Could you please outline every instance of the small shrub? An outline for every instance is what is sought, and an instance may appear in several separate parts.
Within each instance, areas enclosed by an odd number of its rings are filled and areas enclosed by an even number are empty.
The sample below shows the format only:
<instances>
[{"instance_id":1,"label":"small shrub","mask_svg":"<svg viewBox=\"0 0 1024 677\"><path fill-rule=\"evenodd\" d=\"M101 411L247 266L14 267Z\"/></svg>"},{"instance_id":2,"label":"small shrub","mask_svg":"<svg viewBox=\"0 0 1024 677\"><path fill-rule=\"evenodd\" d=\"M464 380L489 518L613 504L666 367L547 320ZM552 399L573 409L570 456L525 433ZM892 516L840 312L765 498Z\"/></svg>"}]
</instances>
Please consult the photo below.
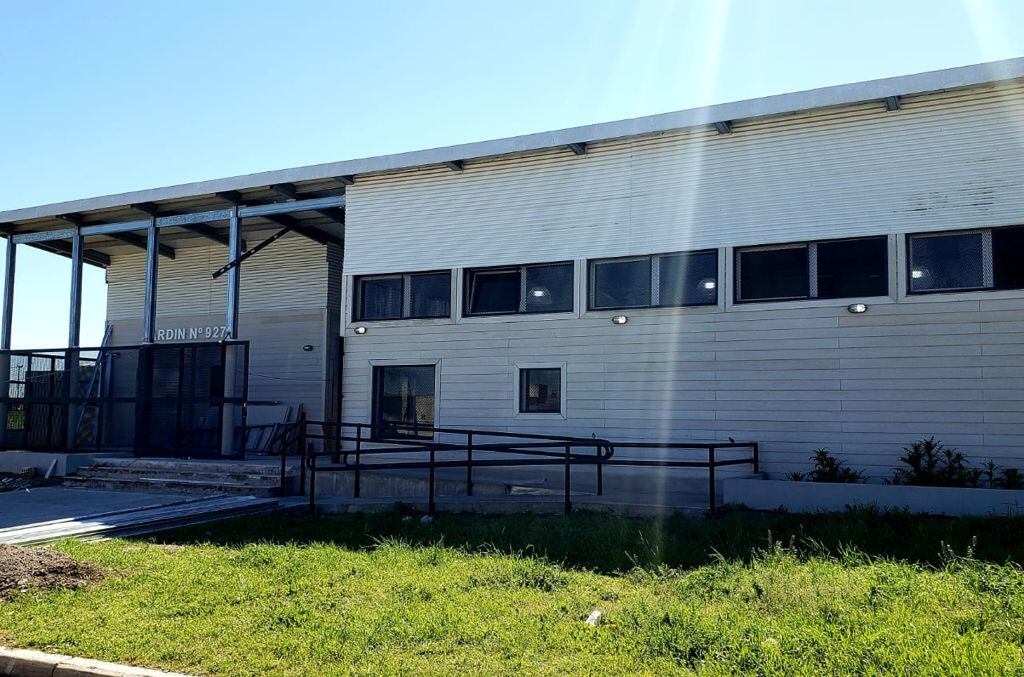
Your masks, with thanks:
<instances>
[{"instance_id":1,"label":"small shrub","mask_svg":"<svg viewBox=\"0 0 1024 677\"><path fill-rule=\"evenodd\" d=\"M827 482L834 483L862 483L865 479L862 471L856 471L846 466L845 462L831 455L827 448L820 448L816 450L811 458L814 464L814 469L808 473L792 472L789 476L791 480L796 481Z\"/></svg>"},{"instance_id":2,"label":"small shrub","mask_svg":"<svg viewBox=\"0 0 1024 677\"><path fill-rule=\"evenodd\" d=\"M945 447L941 441L936 441L934 437L916 441L909 447L904 447L904 453L900 460L908 467L894 468L891 484L902 485L951 487L978 487L984 472L981 468L968 468L965 455L954 448Z\"/></svg>"},{"instance_id":3,"label":"small shrub","mask_svg":"<svg viewBox=\"0 0 1024 677\"><path fill-rule=\"evenodd\" d=\"M1024 488L1024 481L1019 470L1015 468L1001 468L993 461L989 459L982 467L982 475L985 480L986 486L990 488L1011 489L1015 490Z\"/></svg>"}]
</instances>

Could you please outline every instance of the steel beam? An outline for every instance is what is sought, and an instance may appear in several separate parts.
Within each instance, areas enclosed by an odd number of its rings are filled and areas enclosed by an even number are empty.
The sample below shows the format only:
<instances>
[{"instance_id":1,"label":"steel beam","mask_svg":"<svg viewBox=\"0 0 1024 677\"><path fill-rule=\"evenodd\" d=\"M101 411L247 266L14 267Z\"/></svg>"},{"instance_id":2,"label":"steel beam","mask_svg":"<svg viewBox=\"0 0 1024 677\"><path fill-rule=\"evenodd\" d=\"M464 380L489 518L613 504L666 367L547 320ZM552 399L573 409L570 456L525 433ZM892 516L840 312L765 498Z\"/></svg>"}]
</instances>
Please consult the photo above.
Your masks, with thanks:
<instances>
[{"instance_id":1,"label":"steel beam","mask_svg":"<svg viewBox=\"0 0 1024 677\"><path fill-rule=\"evenodd\" d=\"M313 198L292 201L240 207L239 216L243 218L280 214L285 214L303 211L316 211L321 209L340 208L345 206L345 196L332 196L331 197Z\"/></svg>"},{"instance_id":2,"label":"steel beam","mask_svg":"<svg viewBox=\"0 0 1024 677\"><path fill-rule=\"evenodd\" d=\"M80 346L82 290L82 269L84 249L84 236L77 232L72 238L71 259L72 264L71 275L69 330L68 346L73 348Z\"/></svg>"},{"instance_id":3,"label":"steel beam","mask_svg":"<svg viewBox=\"0 0 1024 677\"><path fill-rule=\"evenodd\" d=\"M56 230L22 233L16 234L11 236L12 241L18 244L26 244L48 242L56 240L64 240L71 239L78 234L76 229L62 229Z\"/></svg>"},{"instance_id":4,"label":"steel beam","mask_svg":"<svg viewBox=\"0 0 1024 677\"><path fill-rule=\"evenodd\" d=\"M900 96L896 95L897 96L890 96L885 98L884 101L887 112L892 112L897 111L901 109L901 100Z\"/></svg>"},{"instance_id":5,"label":"steel beam","mask_svg":"<svg viewBox=\"0 0 1024 677\"><path fill-rule=\"evenodd\" d=\"M733 125L732 121L727 120L725 121L714 122L714 125L717 131L720 135L729 134L733 133Z\"/></svg>"},{"instance_id":6,"label":"steel beam","mask_svg":"<svg viewBox=\"0 0 1024 677\"><path fill-rule=\"evenodd\" d=\"M40 243L32 243L30 246L69 258L72 256L72 247L69 243L62 241L49 241ZM85 249L83 253L83 262L103 268L108 268L111 264L111 258L104 253L89 249Z\"/></svg>"},{"instance_id":7,"label":"steel beam","mask_svg":"<svg viewBox=\"0 0 1024 677\"><path fill-rule=\"evenodd\" d=\"M240 291L240 266L236 265L229 269L227 279L226 330L226 339L233 340L237 338L238 330ZM239 215L240 208L236 207L231 210L232 214L229 225L229 262L239 259L241 253L241 219Z\"/></svg>"},{"instance_id":8,"label":"steel beam","mask_svg":"<svg viewBox=\"0 0 1024 677\"><path fill-rule=\"evenodd\" d=\"M582 155L586 154L588 149L586 143L582 142L572 143L568 144L569 149L576 155Z\"/></svg>"},{"instance_id":9,"label":"steel beam","mask_svg":"<svg viewBox=\"0 0 1024 677\"><path fill-rule=\"evenodd\" d=\"M223 200L234 203L238 209L240 216L259 216L272 223L294 231L320 244L342 244L341 240L331 235L310 227L303 225L296 219L284 213L266 212L264 208L272 208L285 207L297 204L309 205L323 201L331 201L336 204L339 199L344 203L344 197L322 198L257 206L244 207L241 203L243 196L235 190L216 194ZM250 213L254 210L259 210L257 214Z\"/></svg>"},{"instance_id":10,"label":"steel beam","mask_svg":"<svg viewBox=\"0 0 1024 677\"><path fill-rule=\"evenodd\" d=\"M150 218L150 224L148 228L146 241L147 246L143 328L143 343L148 344L153 342L155 337L156 314L157 310L157 291L160 247L159 242L159 230L156 225L156 216Z\"/></svg>"},{"instance_id":11,"label":"steel beam","mask_svg":"<svg viewBox=\"0 0 1024 677\"><path fill-rule=\"evenodd\" d=\"M7 253L4 271L4 279L5 283L2 302L2 314L0 314L0 350L9 350L11 346L13 319L14 291L16 266L17 245L8 238Z\"/></svg>"},{"instance_id":12,"label":"steel beam","mask_svg":"<svg viewBox=\"0 0 1024 677\"><path fill-rule=\"evenodd\" d=\"M285 197L292 200L303 200L295 185L291 183L282 183L270 186L271 189ZM328 209L314 209L315 213L335 223L344 224L344 216L338 217Z\"/></svg>"},{"instance_id":13,"label":"steel beam","mask_svg":"<svg viewBox=\"0 0 1024 677\"><path fill-rule=\"evenodd\" d=\"M464 170L464 160L453 160L451 161L445 161L443 164L447 167L453 171L460 172Z\"/></svg>"},{"instance_id":14,"label":"steel beam","mask_svg":"<svg viewBox=\"0 0 1024 677\"><path fill-rule=\"evenodd\" d=\"M228 238L217 232L215 228L205 223L199 223L195 224L179 224L178 227L206 238L225 246L228 246ZM161 217L161 211L159 207L152 203L139 203L130 205L132 209L143 213L151 217ZM177 214L174 212L163 212L163 216L171 216Z\"/></svg>"}]
</instances>

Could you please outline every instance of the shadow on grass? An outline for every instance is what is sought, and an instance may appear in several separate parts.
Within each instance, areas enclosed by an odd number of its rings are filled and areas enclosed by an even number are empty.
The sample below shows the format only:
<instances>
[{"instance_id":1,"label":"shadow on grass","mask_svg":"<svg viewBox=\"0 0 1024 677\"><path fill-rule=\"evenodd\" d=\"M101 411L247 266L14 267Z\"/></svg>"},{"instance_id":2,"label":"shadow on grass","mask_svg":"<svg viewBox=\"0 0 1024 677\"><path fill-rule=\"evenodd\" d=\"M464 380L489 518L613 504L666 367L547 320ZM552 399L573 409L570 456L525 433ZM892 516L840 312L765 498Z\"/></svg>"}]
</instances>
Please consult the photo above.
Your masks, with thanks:
<instances>
[{"instance_id":1,"label":"shadow on grass","mask_svg":"<svg viewBox=\"0 0 1024 677\"><path fill-rule=\"evenodd\" d=\"M522 553L546 558L566 566L608 573L643 567L689 568L710 563L718 553L729 559L747 560L755 550L767 548L772 541L797 545L801 552L843 557L851 552L926 564L941 564L944 546L964 555L973 544L974 558L995 563L1024 563L1024 518L1012 517L956 519L860 510L837 514L804 515L731 511L715 519L699 520L680 517L658 518L624 518L595 513L579 513L569 516L527 515L494 516L478 515L440 515L425 524L418 515L399 510L383 513L318 516L292 515L248 517L167 532L146 539L152 542L170 544L206 543L231 547L254 543L331 544L350 549L369 548L383 540L394 539L422 547L440 544L473 552Z\"/></svg>"}]
</instances>

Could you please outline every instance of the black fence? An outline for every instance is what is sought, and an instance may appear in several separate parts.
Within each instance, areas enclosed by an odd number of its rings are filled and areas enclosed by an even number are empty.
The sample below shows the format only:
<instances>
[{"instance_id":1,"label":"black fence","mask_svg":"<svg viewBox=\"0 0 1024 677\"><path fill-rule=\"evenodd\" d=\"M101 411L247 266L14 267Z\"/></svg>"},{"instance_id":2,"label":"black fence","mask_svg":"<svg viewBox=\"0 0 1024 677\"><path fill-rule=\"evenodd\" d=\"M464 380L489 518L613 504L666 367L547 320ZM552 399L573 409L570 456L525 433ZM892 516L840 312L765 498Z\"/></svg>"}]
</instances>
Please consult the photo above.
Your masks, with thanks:
<instances>
[{"instance_id":1,"label":"black fence","mask_svg":"<svg viewBox=\"0 0 1024 677\"><path fill-rule=\"evenodd\" d=\"M225 444L225 430L230 430L227 444L235 455L243 454L248 381L249 345L245 340L210 343L158 344L48 350L0 350L0 376L6 368L9 378L6 390L0 381L0 409L6 413L2 448L50 451L133 451L136 455L206 457L220 456Z\"/></svg>"},{"instance_id":2,"label":"black fence","mask_svg":"<svg viewBox=\"0 0 1024 677\"><path fill-rule=\"evenodd\" d=\"M759 455L757 442L635 442L615 443L602 439L449 428L418 428L417 433L430 432L434 438L384 437L395 433L394 425L384 427L368 424L307 420L303 413L297 423L293 454L301 457L302 474L299 485L306 488L305 471L309 471L308 494L310 510L316 507L316 474L324 472L349 472L353 474L353 496L359 498L361 474L367 471L422 469L428 473L427 511L434 513L436 471L443 468L461 468L465 470L466 496L473 496L474 469L554 466L562 468L564 511L571 512L573 468L581 466L593 469L596 495L604 494L604 468L611 466L706 469L708 473L708 509L713 514L718 509L715 487L717 468L749 464L755 473L759 471ZM286 454L281 455L281 484L285 486ZM616 450L635 450L629 457L616 456ZM743 454L723 458L722 451Z\"/></svg>"}]
</instances>

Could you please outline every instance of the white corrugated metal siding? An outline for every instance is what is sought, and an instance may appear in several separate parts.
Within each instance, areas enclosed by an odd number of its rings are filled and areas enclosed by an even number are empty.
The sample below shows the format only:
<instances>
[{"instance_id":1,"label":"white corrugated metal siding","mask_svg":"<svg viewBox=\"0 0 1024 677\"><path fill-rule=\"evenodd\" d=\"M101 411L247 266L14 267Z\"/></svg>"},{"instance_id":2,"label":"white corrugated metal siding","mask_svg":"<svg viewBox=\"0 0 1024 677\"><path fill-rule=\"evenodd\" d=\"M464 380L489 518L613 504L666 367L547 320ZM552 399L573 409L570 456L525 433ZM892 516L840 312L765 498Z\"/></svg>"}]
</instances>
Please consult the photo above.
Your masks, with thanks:
<instances>
[{"instance_id":1,"label":"white corrugated metal siding","mask_svg":"<svg viewBox=\"0 0 1024 677\"><path fill-rule=\"evenodd\" d=\"M929 434L961 448L977 462L991 458L1004 465L1024 466L1024 292L987 292L905 298L894 283L892 300L873 299L868 314L850 315L845 301L784 303L676 311L632 310L624 327L610 324L611 313L438 322L371 323L369 333L346 340L344 410L346 420L368 420L372 361L441 362L440 421L443 425L601 435L611 438L735 438L761 441L768 471L803 470L814 447L825 446L879 475L887 475L905 444ZM346 275L595 257L848 236L1002 225L1024 222L1024 89L1016 85L907 98L901 111L887 114L880 102L735 125L735 134L687 133L592 144L586 157L559 150L468 164L463 174L435 167L360 180L348 190ZM568 401L565 420L516 418L513 397L516 364L566 362ZM723 294L731 294L728 265L721 273Z\"/></svg>"}]
</instances>

